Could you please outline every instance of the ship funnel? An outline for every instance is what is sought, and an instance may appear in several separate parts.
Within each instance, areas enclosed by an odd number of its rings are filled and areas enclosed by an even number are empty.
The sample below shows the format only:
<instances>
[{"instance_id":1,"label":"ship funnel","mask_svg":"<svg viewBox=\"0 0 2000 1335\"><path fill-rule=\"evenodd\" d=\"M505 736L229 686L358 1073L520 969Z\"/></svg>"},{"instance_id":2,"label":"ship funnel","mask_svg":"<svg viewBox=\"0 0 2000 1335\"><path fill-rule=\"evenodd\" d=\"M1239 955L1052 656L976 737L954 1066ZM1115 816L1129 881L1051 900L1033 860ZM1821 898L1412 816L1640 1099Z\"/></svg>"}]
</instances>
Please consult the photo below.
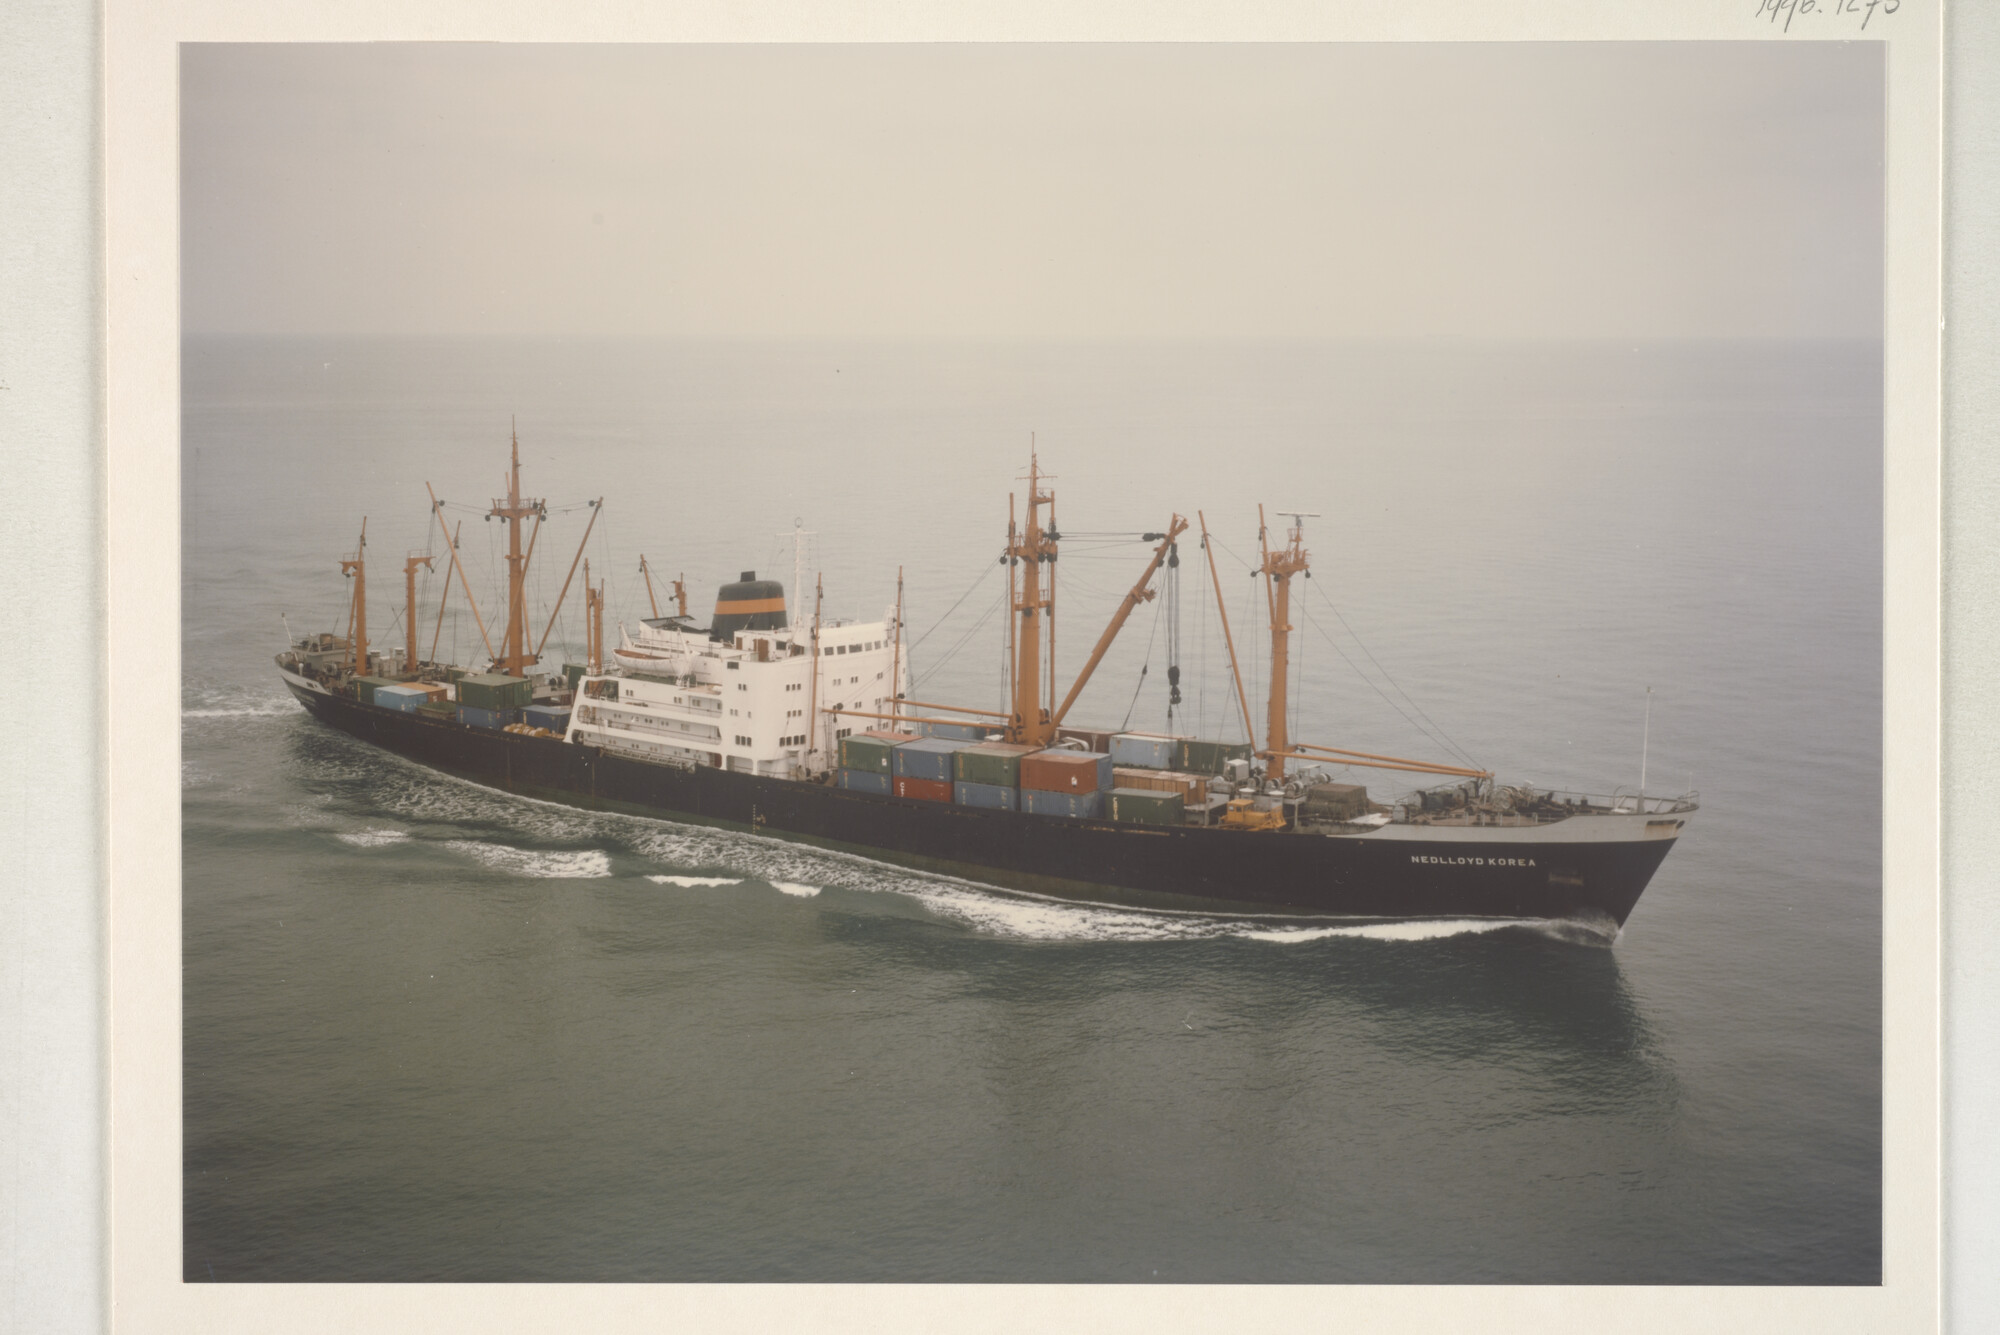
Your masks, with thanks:
<instances>
[{"instance_id":1,"label":"ship funnel","mask_svg":"<svg viewBox=\"0 0 2000 1335\"><path fill-rule=\"evenodd\" d=\"M712 639L728 641L741 631L784 629L788 626L783 585L777 581L757 579L755 570L742 571L738 580L721 586L718 592L713 623L709 632Z\"/></svg>"}]
</instances>

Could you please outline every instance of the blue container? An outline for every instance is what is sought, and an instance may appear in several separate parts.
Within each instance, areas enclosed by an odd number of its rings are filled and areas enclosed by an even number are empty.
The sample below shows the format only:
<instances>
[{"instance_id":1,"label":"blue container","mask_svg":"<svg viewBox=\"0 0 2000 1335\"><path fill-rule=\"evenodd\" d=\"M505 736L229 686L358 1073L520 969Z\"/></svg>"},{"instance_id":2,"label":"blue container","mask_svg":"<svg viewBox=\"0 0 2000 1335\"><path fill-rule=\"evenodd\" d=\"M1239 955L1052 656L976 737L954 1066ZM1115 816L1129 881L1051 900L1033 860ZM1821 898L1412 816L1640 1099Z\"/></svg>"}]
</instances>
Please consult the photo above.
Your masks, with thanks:
<instances>
[{"instance_id":1,"label":"blue container","mask_svg":"<svg viewBox=\"0 0 2000 1335\"><path fill-rule=\"evenodd\" d=\"M840 769L838 773L838 786L846 789L874 793L887 796L891 794L891 778L888 774L866 770Z\"/></svg>"},{"instance_id":2,"label":"blue container","mask_svg":"<svg viewBox=\"0 0 2000 1335\"><path fill-rule=\"evenodd\" d=\"M499 710L485 709L468 705L459 705L458 710L459 722L468 726L492 729L499 729L520 721L521 711L517 709Z\"/></svg>"},{"instance_id":3,"label":"blue container","mask_svg":"<svg viewBox=\"0 0 2000 1335\"><path fill-rule=\"evenodd\" d=\"M1061 816L1075 818L1100 818L1103 813L1104 794L1098 791L1084 792L1056 792L1025 788L1020 791L1021 809L1031 814Z\"/></svg>"},{"instance_id":4,"label":"blue container","mask_svg":"<svg viewBox=\"0 0 2000 1335\"><path fill-rule=\"evenodd\" d=\"M571 709L546 706L532 706L522 710L522 719L527 724L565 734L568 730L571 714Z\"/></svg>"},{"instance_id":5,"label":"blue container","mask_svg":"<svg viewBox=\"0 0 2000 1335\"><path fill-rule=\"evenodd\" d=\"M954 783L953 798L954 804L981 808L1013 811L1018 809L1018 789L1000 785L959 781Z\"/></svg>"},{"instance_id":6,"label":"blue container","mask_svg":"<svg viewBox=\"0 0 2000 1335\"><path fill-rule=\"evenodd\" d=\"M375 687L373 701L376 705L405 712L414 712L420 704L427 702L430 698L428 693L420 688L404 685L389 685Z\"/></svg>"},{"instance_id":7,"label":"blue container","mask_svg":"<svg viewBox=\"0 0 2000 1335\"><path fill-rule=\"evenodd\" d=\"M923 737L930 738L978 742L986 739L989 730L980 725L937 722L917 724Z\"/></svg>"},{"instance_id":8,"label":"blue container","mask_svg":"<svg viewBox=\"0 0 2000 1335\"><path fill-rule=\"evenodd\" d=\"M923 738L894 747L892 755L892 772L895 777L950 782L954 781L954 755L977 743L963 739Z\"/></svg>"},{"instance_id":9,"label":"blue container","mask_svg":"<svg viewBox=\"0 0 2000 1335\"><path fill-rule=\"evenodd\" d=\"M1172 769L1179 739L1155 734L1127 733L1111 737L1109 752L1114 766Z\"/></svg>"}]
</instances>

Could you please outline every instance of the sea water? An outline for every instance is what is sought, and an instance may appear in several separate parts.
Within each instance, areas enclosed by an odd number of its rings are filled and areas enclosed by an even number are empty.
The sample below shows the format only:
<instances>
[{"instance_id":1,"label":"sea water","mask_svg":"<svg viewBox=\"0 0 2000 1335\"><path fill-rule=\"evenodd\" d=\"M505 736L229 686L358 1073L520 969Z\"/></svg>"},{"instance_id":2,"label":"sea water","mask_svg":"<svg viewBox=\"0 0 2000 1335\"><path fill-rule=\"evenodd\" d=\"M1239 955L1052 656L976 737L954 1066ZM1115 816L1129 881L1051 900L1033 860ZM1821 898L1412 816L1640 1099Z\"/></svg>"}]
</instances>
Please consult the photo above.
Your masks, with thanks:
<instances>
[{"instance_id":1,"label":"sea water","mask_svg":"<svg viewBox=\"0 0 2000 1335\"><path fill-rule=\"evenodd\" d=\"M189 339L183 373L184 1273L189 1280L1077 1281L1875 1283L1881 1275L1881 349L1850 343L863 345ZM1186 515L1176 591L1140 606L1071 714L1088 724L1242 737L1213 588L1220 585L1261 737L1270 612L1254 579L1260 501L1272 545L1301 511L1314 578L1294 585L1292 735L1332 746L1481 765L1542 787L1700 792L1703 805L1614 943L1562 923L1353 923L1139 912L1037 899L746 834L564 809L440 777L312 722L279 687L271 660L290 634L345 629L351 584L339 573L366 515L370 640L405 644L404 558L434 555L418 582L418 652L468 663L484 641L448 566L424 482L444 501L481 614L499 620L505 536L480 515L503 490L510 428L519 431L525 490L551 504L529 585L546 663L581 658L580 574L550 619L595 498L605 498L587 553L614 622L650 614L682 573L698 621L739 571L826 587L822 615L877 619L903 595L918 697L994 708L1002 695L1005 501L1036 449L1057 495L1057 674L1065 689L1173 513ZM1169 715L1165 672L1177 613L1183 703ZM1392 798L1414 775L1332 771Z\"/></svg>"}]
</instances>

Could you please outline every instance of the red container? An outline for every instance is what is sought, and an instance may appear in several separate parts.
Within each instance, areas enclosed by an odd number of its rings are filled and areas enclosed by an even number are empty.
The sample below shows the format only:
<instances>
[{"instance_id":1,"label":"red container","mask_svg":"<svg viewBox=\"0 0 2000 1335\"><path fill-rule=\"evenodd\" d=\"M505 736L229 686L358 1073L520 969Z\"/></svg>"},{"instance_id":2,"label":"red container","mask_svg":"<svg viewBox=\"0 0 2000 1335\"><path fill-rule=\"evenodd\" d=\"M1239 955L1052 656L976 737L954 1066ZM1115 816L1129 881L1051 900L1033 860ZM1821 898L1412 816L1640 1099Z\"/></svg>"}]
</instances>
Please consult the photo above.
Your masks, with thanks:
<instances>
[{"instance_id":1,"label":"red container","mask_svg":"<svg viewBox=\"0 0 2000 1335\"><path fill-rule=\"evenodd\" d=\"M1020 758L1020 786L1025 789L1071 793L1100 791L1111 786L1111 768L1108 754L1059 750L1045 750Z\"/></svg>"},{"instance_id":2,"label":"red container","mask_svg":"<svg viewBox=\"0 0 2000 1335\"><path fill-rule=\"evenodd\" d=\"M893 781L893 793L898 797L937 802L950 803L953 798L953 783L948 780L931 780L908 777L895 777Z\"/></svg>"}]
</instances>

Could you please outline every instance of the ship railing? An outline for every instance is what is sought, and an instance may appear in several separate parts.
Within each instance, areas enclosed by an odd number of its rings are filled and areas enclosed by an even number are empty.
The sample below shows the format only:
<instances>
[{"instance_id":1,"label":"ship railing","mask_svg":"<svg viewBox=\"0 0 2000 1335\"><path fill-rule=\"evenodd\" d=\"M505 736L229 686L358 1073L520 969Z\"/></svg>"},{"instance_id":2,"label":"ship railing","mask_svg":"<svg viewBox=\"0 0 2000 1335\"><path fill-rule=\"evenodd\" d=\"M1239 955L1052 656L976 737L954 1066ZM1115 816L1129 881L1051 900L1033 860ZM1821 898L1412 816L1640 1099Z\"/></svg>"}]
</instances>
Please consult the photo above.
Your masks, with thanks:
<instances>
[{"instance_id":1,"label":"ship railing","mask_svg":"<svg viewBox=\"0 0 2000 1335\"><path fill-rule=\"evenodd\" d=\"M1670 814L1690 812L1699 808L1699 794L1692 790L1674 797L1643 794L1629 787L1616 788L1609 794L1591 794L1535 787L1524 789L1539 798L1562 804L1621 813L1644 814Z\"/></svg>"},{"instance_id":2,"label":"ship railing","mask_svg":"<svg viewBox=\"0 0 2000 1335\"><path fill-rule=\"evenodd\" d=\"M719 741L721 731L713 725L680 722L675 720L661 720L619 709L592 705L584 716L586 720L602 728L638 732L643 731L703 741Z\"/></svg>"}]
</instances>

